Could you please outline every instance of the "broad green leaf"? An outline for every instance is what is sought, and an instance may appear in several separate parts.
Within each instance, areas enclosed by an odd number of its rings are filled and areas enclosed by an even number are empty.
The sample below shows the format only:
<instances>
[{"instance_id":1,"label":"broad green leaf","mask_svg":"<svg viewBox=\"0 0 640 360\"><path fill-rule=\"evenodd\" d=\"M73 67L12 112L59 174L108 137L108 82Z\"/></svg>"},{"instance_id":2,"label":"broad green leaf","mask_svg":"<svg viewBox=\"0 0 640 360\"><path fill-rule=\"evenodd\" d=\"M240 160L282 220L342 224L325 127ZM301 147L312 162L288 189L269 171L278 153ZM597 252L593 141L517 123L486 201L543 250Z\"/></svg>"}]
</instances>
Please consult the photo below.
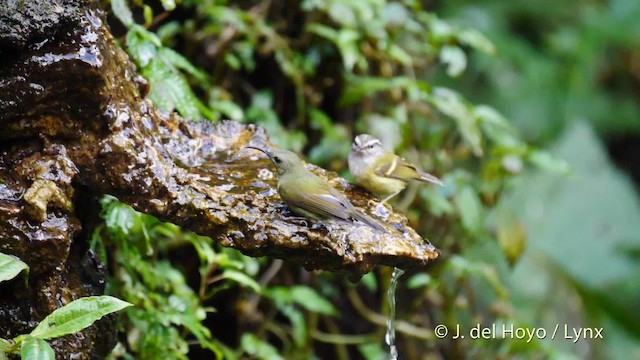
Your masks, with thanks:
<instances>
[{"instance_id":1,"label":"broad green leaf","mask_svg":"<svg viewBox=\"0 0 640 360\"><path fill-rule=\"evenodd\" d=\"M430 275L426 273L418 273L409 278L407 282L407 286L409 289L413 289L425 286L431 283L432 279Z\"/></svg>"},{"instance_id":2,"label":"broad green leaf","mask_svg":"<svg viewBox=\"0 0 640 360\"><path fill-rule=\"evenodd\" d=\"M139 33L135 31L129 31L126 38L127 40L127 51L134 60L136 61L137 65L143 68L149 65L149 64L157 55L157 50L156 46L150 40L146 39Z\"/></svg>"},{"instance_id":3,"label":"broad green leaf","mask_svg":"<svg viewBox=\"0 0 640 360\"><path fill-rule=\"evenodd\" d=\"M131 11L128 6L126 0L111 0L111 4L114 15L126 26L124 27L129 27L134 24L133 17Z\"/></svg>"},{"instance_id":4,"label":"broad green leaf","mask_svg":"<svg viewBox=\"0 0 640 360\"><path fill-rule=\"evenodd\" d=\"M292 306L288 305L281 308L280 307L280 311L288 318L291 323L292 327L292 335L293 339L297 346L302 346L305 344L307 336L307 332L305 320L303 313L298 310Z\"/></svg>"},{"instance_id":5,"label":"broad green leaf","mask_svg":"<svg viewBox=\"0 0 640 360\"><path fill-rule=\"evenodd\" d=\"M374 360L385 359L389 357L389 353L388 350L384 349L380 343L372 342L366 342L368 343L361 344L357 346L358 350L365 360Z\"/></svg>"},{"instance_id":6,"label":"broad green leaf","mask_svg":"<svg viewBox=\"0 0 640 360\"><path fill-rule=\"evenodd\" d=\"M142 72L144 76L148 78L150 83L150 90L148 97L157 105L165 111L173 111L175 108L182 116L197 120L202 118L197 104L198 100L184 77L176 69L160 59L155 59L150 62L149 66L144 68Z\"/></svg>"},{"instance_id":7,"label":"broad green leaf","mask_svg":"<svg viewBox=\"0 0 640 360\"><path fill-rule=\"evenodd\" d=\"M30 335L37 338L44 339L56 338L62 336L78 332L89 326L99 319L108 314L115 312L132 305L132 304L110 296L92 296L75 300L68 304L55 310L41 321L39 325L32 331Z\"/></svg>"},{"instance_id":8,"label":"broad green leaf","mask_svg":"<svg viewBox=\"0 0 640 360\"><path fill-rule=\"evenodd\" d=\"M212 101L210 105L213 110L219 111L224 115L230 119L237 121L244 121L244 113L243 109L239 105L232 101L228 100L218 100L216 101Z\"/></svg>"},{"instance_id":9,"label":"broad green leaf","mask_svg":"<svg viewBox=\"0 0 640 360\"><path fill-rule=\"evenodd\" d=\"M507 214L509 215L498 216L496 233L498 242L503 252L510 264L515 264L525 250L527 241L525 228L521 221L512 214Z\"/></svg>"},{"instance_id":10,"label":"broad green leaf","mask_svg":"<svg viewBox=\"0 0 640 360\"><path fill-rule=\"evenodd\" d=\"M143 7L143 14L145 26L149 26L152 23L153 19L153 11L152 7L146 4Z\"/></svg>"},{"instance_id":11,"label":"broad green leaf","mask_svg":"<svg viewBox=\"0 0 640 360\"><path fill-rule=\"evenodd\" d=\"M457 195L456 200L456 204L461 217L463 226L471 233L476 234L482 230L483 224L483 208L480 200L474 188L470 186L464 186Z\"/></svg>"},{"instance_id":12,"label":"broad green leaf","mask_svg":"<svg viewBox=\"0 0 640 360\"><path fill-rule=\"evenodd\" d=\"M313 289L307 286L299 285L291 287L291 295L294 301L309 311L317 312L326 315L335 315L337 312L330 302Z\"/></svg>"},{"instance_id":13,"label":"broad green leaf","mask_svg":"<svg viewBox=\"0 0 640 360\"><path fill-rule=\"evenodd\" d=\"M29 269L28 265L22 261L15 257L7 254L0 253L0 282L12 279L17 276L20 272L24 270L28 273Z\"/></svg>"},{"instance_id":14,"label":"broad green leaf","mask_svg":"<svg viewBox=\"0 0 640 360\"><path fill-rule=\"evenodd\" d=\"M254 291L258 293L261 291L261 287L254 279L250 277L246 274L242 272L230 269L228 269L223 272L225 278L236 282L242 285L250 288Z\"/></svg>"},{"instance_id":15,"label":"broad green leaf","mask_svg":"<svg viewBox=\"0 0 640 360\"><path fill-rule=\"evenodd\" d=\"M204 82L208 81L208 75L204 72L196 67L186 58L181 54L170 48L163 47L159 49L159 54L162 58L170 63L176 67L185 71L194 77L199 81Z\"/></svg>"},{"instance_id":16,"label":"broad green leaf","mask_svg":"<svg viewBox=\"0 0 640 360\"><path fill-rule=\"evenodd\" d=\"M317 23L312 23L307 26L307 31L315 34L325 38L335 43L337 39L338 34L336 30L328 26Z\"/></svg>"},{"instance_id":17,"label":"broad green leaf","mask_svg":"<svg viewBox=\"0 0 640 360\"><path fill-rule=\"evenodd\" d=\"M439 111L456 121L459 130L465 142L469 145L476 156L480 156L483 152L482 147L482 141L481 134L477 119L471 108L468 106L460 95L454 91L446 88L434 88L431 100Z\"/></svg>"},{"instance_id":18,"label":"broad green leaf","mask_svg":"<svg viewBox=\"0 0 640 360\"><path fill-rule=\"evenodd\" d=\"M366 96L372 96L378 92L390 90L396 88L418 88L424 91L428 90L428 86L424 83L405 77L398 76L393 78L349 76L347 78L347 85L343 91L340 101L340 105L348 105L359 101Z\"/></svg>"},{"instance_id":19,"label":"broad green leaf","mask_svg":"<svg viewBox=\"0 0 640 360\"><path fill-rule=\"evenodd\" d=\"M27 336L23 338L21 348L21 360L55 360L55 354L53 349L44 339L36 338L31 336Z\"/></svg>"},{"instance_id":20,"label":"broad green leaf","mask_svg":"<svg viewBox=\"0 0 640 360\"><path fill-rule=\"evenodd\" d=\"M281 308L293 302L292 294L291 293L290 288L282 286L275 286L267 288L266 293L267 296L272 299L278 308Z\"/></svg>"},{"instance_id":21,"label":"broad green leaf","mask_svg":"<svg viewBox=\"0 0 640 360\"><path fill-rule=\"evenodd\" d=\"M569 165L563 160L557 157L552 156L549 152L544 151L540 150L534 150L529 153L528 160L540 168L546 170L558 173L562 173L567 174L570 170Z\"/></svg>"},{"instance_id":22,"label":"broad green leaf","mask_svg":"<svg viewBox=\"0 0 640 360\"><path fill-rule=\"evenodd\" d=\"M478 105L473 110L479 121L484 134L492 141L502 146L512 148L524 146L522 141L518 137L516 130L512 127L511 123L492 107L485 105Z\"/></svg>"},{"instance_id":23,"label":"broad green leaf","mask_svg":"<svg viewBox=\"0 0 640 360\"><path fill-rule=\"evenodd\" d=\"M541 327L551 327L558 323L578 321L602 327L608 332L604 339L609 351L603 354L604 358L629 358L629 354L638 354L638 312L637 301L640 288L637 278L640 270L637 259L633 259L624 249L637 247L640 230L640 204L636 189L626 173L617 168L611 161L606 147L588 123L576 123L548 150L552 156L566 160L572 172L569 176L547 171L537 171L524 174L518 187L506 198L500 210L519 215L527 231L528 240L527 247L515 268L511 278L514 306L519 309L519 316ZM575 344L559 341L556 346L568 352L575 352ZM587 308L576 313L575 304L581 304Z\"/></svg>"},{"instance_id":24,"label":"broad green leaf","mask_svg":"<svg viewBox=\"0 0 640 360\"><path fill-rule=\"evenodd\" d=\"M562 138L550 151L550 156L566 159L573 173L569 176L551 172L540 172L524 177L521 186L505 200L503 211L520 215L528 234L528 246L536 252L525 252L524 257L528 256L530 262L535 262L534 254L542 254L557 264L580 283L590 287L604 287L631 274L637 274L638 264L621 250L626 247L637 246L640 232L640 202L630 179L609 160L606 147L602 144L588 124L578 123L570 128ZM606 258L606 266L599 266L594 272L594 264L601 264ZM527 272L516 271L523 277Z\"/></svg>"},{"instance_id":25,"label":"broad green leaf","mask_svg":"<svg viewBox=\"0 0 640 360\"><path fill-rule=\"evenodd\" d=\"M447 198L441 193L427 187L420 190L420 197L426 201L429 207L429 212L435 216L450 215L455 212L455 208Z\"/></svg>"},{"instance_id":26,"label":"broad green leaf","mask_svg":"<svg viewBox=\"0 0 640 360\"><path fill-rule=\"evenodd\" d=\"M171 11L175 9L176 5L176 4L175 0L161 0L161 3L163 7L166 11Z\"/></svg>"},{"instance_id":27,"label":"broad green leaf","mask_svg":"<svg viewBox=\"0 0 640 360\"><path fill-rule=\"evenodd\" d=\"M259 359L268 360L281 360L283 359L279 354L276 348L270 344L260 339L253 334L249 333L242 334L241 343L241 347L246 354L252 355Z\"/></svg>"},{"instance_id":28,"label":"broad green leaf","mask_svg":"<svg viewBox=\"0 0 640 360\"><path fill-rule=\"evenodd\" d=\"M396 26L402 26L407 23L410 17L410 14L406 7L400 2L390 2L387 4L385 4L380 15L383 20L387 25Z\"/></svg>"},{"instance_id":29,"label":"broad green leaf","mask_svg":"<svg viewBox=\"0 0 640 360\"><path fill-rule=\"evenodd\" d=\"M377 289L377 282L376 275L374 272L370 272L366 274L361 278L361 283L371 292L375 292Z\"/></svg>"},{"instance_id":30,"label":"broad green leaf","mask_svg":"<svg viewBox=\"0 0 640 360\"><path fill-rule=\"evenodd\" d=\"M413 66L413 58L409 53L399 46L391 43L387 51L390 56L401 64L407 66Z\"/></svg>"},{"instance_id":31,"label":"broad green leaf","mask_svg":"<svg viewBox=\"0 0 640 360\"><path fill-rule=\"evenodd\" d=\"M12 342L9 341L5 339L0 338L0 354L2 354L3 353L13 345Z\"/></svg>"},{"instance_id":32,"label":"broad green leaf","mask_svg":"<svg viewBox=\"0 0 640 360\"><path fill-rule=\"evenodd\" d=\"M336 22L346 27L354 27L356 24L356 17L352 8L348 5L342 2L331 2L329 6L329 16Z\"/></svg>"},{"instance_id":33,"label":"broad green leaf","mask_svg":"<svg viewBox=\"0 0 640 360\"><path fill-rule=\"evenodd\" d=\"M440 51L440 61L447 65L447 74L452 77L456 77L460 75L466 69L467 63L467 58L463 50L456 46L451 46L447 45L442 47Z\"/></svg>"},{"instance_id":34,"label":"broad green leaf","mask_svg":"<svg viewBox=\"0 0 640 360\"><path fill-rule=\"evenodd\" d=\"M104 217L107 228L111 231L121 233L124 235L128 235L136 229L139 222L139 217L133 208L119 202L114 197L107 196L103 199L104 213Z\"/></svg>"},{"instance_id":35,"label":"broad green leaf","mask_svg":"<svg viewBox=\"0 0 640 360\"><path fill-rule=\"evenodd\" d=\"M478 31L473 29L462 31L462 32L458 34L458 39L464 44L466 44L476 49L491 55L495 54L496 50L494 44L486 37Z\"/></svg>"}]
</instances>

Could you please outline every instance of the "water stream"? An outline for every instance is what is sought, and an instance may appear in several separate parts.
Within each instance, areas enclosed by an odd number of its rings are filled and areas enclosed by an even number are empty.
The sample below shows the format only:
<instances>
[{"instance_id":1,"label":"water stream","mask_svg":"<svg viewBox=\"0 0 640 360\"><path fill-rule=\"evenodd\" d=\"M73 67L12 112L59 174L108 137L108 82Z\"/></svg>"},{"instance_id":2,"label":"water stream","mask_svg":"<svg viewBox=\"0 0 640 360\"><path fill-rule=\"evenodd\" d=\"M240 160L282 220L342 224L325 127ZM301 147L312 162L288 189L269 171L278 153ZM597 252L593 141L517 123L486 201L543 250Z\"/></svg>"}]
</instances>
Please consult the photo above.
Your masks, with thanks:
<instances>
[{"instance_id":1,"label":"water stream","mask_svg":"<svg viewBox=\"0 0 640 360\"><path fill-rule=\"evenodd\" d=\"M394 324L396 309L395 294L398 281L401 275L404 274L404 270L398 268L394 268L389 288L387 294L389 306L389 318L387 324L387 331L385 336L385 340L388 346L389 344L390 358L392 360L398 360L398 352L395 343L395 329Z\"/></svg>"}]
</instances>

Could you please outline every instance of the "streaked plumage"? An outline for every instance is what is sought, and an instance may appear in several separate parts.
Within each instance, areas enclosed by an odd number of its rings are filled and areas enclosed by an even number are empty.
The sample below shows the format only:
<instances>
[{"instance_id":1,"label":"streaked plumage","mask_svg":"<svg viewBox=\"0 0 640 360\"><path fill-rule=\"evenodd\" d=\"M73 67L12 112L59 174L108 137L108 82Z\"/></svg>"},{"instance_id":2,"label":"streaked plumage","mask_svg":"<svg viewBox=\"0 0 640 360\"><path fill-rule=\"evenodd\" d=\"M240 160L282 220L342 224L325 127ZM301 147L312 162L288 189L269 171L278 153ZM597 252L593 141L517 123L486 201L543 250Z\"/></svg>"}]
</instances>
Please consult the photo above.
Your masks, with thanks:
<instances>
[{"instance_id":1,"label":"streaked plumage","mask_svg":"<svg viewBox=\"0 0 640 360\"><path fill-rule=\"evenodd\" d=\"M407 182L413 180L423 182L429 182L441 185L443 184L438 178L423 171L407 161L391 152L384 149L380 140L368 134L363 134L356 136L352 145L348 160L350 172L358 184L382 199L382 204L399 193L407 186Z\"/></svg>"},{"instance_id":2,"label":"streaked plumage","mask_svg":"<svg viewBox=\"0 0 640 360\"><path fill-rule=\"evenodd\" d=\"M296 154L286 150L274 150L270 151L255 147L249 147L263 152L268 155L276 167L278 174L278 181L277 190L284 201L295 214L314 219L329 219L352 223L355 219L377 230L385 230L382 226L373 219L357 210L345 196L322 179L308 170Z\"/></svg>"}]
</instances>

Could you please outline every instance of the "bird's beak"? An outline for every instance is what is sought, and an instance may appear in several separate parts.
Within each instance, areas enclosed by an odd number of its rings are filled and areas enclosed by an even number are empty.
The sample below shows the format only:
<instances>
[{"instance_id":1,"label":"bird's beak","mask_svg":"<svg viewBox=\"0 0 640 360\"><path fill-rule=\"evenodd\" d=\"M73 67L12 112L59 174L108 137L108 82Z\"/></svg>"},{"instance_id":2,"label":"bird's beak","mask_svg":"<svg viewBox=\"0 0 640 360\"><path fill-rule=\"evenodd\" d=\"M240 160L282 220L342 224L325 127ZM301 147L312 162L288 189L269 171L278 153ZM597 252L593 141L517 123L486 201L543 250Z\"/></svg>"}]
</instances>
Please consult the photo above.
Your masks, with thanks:
<instances>
[{"instance_id":1,"label":"bird's beak","mask_svg":"<svg viewBox=\"0 0 640 360\"><path fill-rule=\"evenodd\" d=\"M243 148L248 148L260 151L264 153L268 156L270 157L270 152L267 150L259 147L251 146L246 146Z\"/></svg>"}]
</instances>

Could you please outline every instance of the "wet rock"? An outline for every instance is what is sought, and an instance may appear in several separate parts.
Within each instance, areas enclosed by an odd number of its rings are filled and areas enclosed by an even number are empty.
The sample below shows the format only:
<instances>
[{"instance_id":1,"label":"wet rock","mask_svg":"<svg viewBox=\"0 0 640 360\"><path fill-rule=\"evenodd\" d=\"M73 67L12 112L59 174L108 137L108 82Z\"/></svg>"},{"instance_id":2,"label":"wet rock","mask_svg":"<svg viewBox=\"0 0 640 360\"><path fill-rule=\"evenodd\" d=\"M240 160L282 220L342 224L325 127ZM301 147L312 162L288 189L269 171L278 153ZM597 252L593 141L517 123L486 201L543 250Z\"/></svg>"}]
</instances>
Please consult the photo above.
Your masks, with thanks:
<instances>
[{"instance_id":1,"label":"wet rock","mask_svg":"<svg viewBox=\"0 0 640 360\"><path fill-rule=\"evenodd\" d=\"M94 209L87 204L103 194L111 194L140 211L180 225L252 256L272 256L300 264L309 269L324 269L361 275L379 264L401 267L423 266L438 255L436 249L408 226L405 217L387 208L378 208L369 194L331 173L310 165L311 169L346 194L359 209L371 215L384 225L385 232L376 232L365 226L323 222L294 220L275 190L276 181L271 164L264 156L244 147L248 145L268 146L269 142L263 128L226 121L215 124L187 121L174 114L157 111L151 102L144 99L149 85L136 74L135 68L123 51L117 48L105 25L97 1L0 1L0 188L0 251L18 256L31 267L28 287L22 288L19 282L0 283L0 336L10 337L29 330L54 309L80 297L103 293L104 275L100 265L87 250L89 228L83 209ZM57 352L87 358L109 351L115 340L115 329L107 319L82 332L52 342Z\"/></svg>"}]
</instances>

